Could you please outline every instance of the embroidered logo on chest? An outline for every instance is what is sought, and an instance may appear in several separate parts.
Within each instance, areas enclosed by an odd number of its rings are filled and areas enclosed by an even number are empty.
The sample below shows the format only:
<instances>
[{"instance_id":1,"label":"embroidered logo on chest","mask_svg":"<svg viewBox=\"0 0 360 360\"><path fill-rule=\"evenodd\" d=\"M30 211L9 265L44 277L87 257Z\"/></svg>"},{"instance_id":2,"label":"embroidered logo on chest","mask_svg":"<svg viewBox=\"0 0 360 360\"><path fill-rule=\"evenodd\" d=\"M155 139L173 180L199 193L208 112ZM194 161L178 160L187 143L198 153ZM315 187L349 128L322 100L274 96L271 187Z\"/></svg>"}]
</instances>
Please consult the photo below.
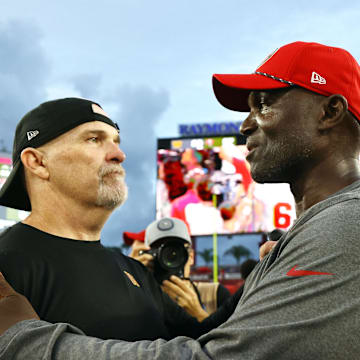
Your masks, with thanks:
<instances>
[{"instance_id":1,"label":"embroidered logo on chest","mask_svg":"<svg viewBox=\"0 0 360 360\"><path fill-rule=\"evenodd\" d=\"M132 275L126 271L123 271L125 274L129 279L134 286L140 287L139 283L136 280L133 275Z\"/></svg>"}]
</instances>

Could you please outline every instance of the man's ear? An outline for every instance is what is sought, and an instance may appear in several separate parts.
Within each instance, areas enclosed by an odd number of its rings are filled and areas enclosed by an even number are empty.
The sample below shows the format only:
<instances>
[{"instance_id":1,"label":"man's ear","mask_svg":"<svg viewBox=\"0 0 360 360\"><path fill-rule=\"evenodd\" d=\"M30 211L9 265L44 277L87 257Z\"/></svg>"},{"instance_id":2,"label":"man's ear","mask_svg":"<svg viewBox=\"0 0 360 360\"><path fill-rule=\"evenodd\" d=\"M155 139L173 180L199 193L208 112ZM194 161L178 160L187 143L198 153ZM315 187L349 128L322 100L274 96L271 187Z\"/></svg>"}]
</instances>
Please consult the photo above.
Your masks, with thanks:
<instances>
[{"instance_id":1,"label":"man's ear","mask_svg":"<svg viewBox=\"0 0 360 360\"><path fill-rule=\"evenodd\" d=\"M337 125L343 121L347 112L348 108L348 104L347 100L343 95L335 94L325 98L323 103L324 115L319 123L319 130L327 130Z\"/></svg>"},{"instance_id":2,"label":"man's ear","mask_svg":"<svg viewBox=\"0 0 360 360\"><path fill-rule=\"evenodd\" d=\"M25 169L26 169L33 174L45 180L49 178L49 173L46 164L44 153L34 148L27 148L22 151L21 156L21 160Z\"/></svg>"}]
</instances>

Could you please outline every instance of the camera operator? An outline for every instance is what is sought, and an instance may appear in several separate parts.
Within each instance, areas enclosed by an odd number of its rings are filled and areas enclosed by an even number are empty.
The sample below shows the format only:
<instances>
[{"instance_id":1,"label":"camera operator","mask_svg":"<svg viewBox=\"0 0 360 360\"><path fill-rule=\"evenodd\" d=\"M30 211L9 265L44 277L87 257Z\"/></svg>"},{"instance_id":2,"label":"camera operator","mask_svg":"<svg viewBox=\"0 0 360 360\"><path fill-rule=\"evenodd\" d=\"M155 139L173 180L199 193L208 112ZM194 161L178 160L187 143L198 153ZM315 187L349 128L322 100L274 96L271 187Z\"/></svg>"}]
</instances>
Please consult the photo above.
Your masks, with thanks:
<instances>
[{"instance_id":1,"label":"camera operator","mask_svg":"<svg viewBox=\"0 0 360 360\"><path fill-rule=\"evenodd\" d=\"M217 309L230 295L229 291L223 286L217 283L195 283L190 280L190 269L194 262L194 252L191 246L191 239L186 225L182 220L175 218L165 218L152 222L147 228L145 234L145 245L138 240L133 242L132 250L130 256L137 259L154 272L154 276L168 295L191 315L201 321L217 310ZM148 262L149 255L153 260Z\"/></svg>"}]
</instances>

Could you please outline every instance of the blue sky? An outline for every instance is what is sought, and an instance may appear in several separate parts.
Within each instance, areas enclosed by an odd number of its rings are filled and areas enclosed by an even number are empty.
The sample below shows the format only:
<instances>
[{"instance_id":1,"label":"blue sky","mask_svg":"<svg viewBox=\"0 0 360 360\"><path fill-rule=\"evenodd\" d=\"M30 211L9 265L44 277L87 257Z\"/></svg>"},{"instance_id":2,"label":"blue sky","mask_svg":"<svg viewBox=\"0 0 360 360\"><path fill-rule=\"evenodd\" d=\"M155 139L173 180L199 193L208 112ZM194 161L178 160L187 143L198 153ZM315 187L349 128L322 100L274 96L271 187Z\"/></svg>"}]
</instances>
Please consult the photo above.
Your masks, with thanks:
<instances>
[{"instance_id":1,"label":"blue sky","mask_svg":"<svg viewBox=\"0 0 360 360\"><path fill-rule=\"evenodd\" d=\"M106 244L121 245L123 231L140 231L155 218L155 158L156 138L178 136L178 124L240 120L246 115L224 109L217 102L212 92L211 77L213 73L251 73L263 59L277 47L296 40L313 41L348 49L359 61L360 57L359 33L360 3L356 1L290 1L194 0L170 1L122 0L86 1L2 0L0 15L0 124L0 138L10 150L16 124L24 113L46 100L70 96L86 97L99 102L121 127L122 147L127 154L125 165L130 192L128 202L114 212L104 229L102 237Z\"/></svg>"}]
</instances>

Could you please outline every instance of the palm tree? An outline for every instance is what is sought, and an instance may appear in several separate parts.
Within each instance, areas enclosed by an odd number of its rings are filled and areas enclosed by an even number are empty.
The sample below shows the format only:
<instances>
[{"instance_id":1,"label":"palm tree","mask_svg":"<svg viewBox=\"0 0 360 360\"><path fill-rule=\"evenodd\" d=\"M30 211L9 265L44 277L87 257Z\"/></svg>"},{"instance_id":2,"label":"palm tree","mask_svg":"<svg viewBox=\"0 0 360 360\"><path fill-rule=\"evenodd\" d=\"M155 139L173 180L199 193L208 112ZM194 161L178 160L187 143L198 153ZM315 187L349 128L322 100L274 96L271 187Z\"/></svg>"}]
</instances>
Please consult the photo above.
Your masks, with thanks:
<instances>
[{"instance_id":1,"label":"palm tree","mask_svg":"<svg viewBox=\"0 0 360 360\"><path fill-rule=\"evenodd\" d=\"M240 263L240 259L243 257L248 258L251 256L251 252L245 247L241 245L238 245L234 246L225 251L224 255L232 255L235 259L238 266Z\"/></svg>"},{"instance_id":2,"label":"palm tree","mask_svg":"<svg viewBox=\"0 0 360 360\"><path fill-rule=\"evenodd\" d=\"M197 254L201 256L204 261L207 267L209 264L209 263L213 261L213 249L211 248L209 249L205 249L202 251L197 251Z\"/></svg>"},{"instance_id":3,"label":"palm tree","mask_svg":"<svg viewBox=\"0 0 360 360\"><path fill-rule=\"evenodd\" d=\"M1 137L0 140L0 151L2 152L11 153L11 151L7 149L7 148L3 139Z\"/></svg>"}]
</instances>

